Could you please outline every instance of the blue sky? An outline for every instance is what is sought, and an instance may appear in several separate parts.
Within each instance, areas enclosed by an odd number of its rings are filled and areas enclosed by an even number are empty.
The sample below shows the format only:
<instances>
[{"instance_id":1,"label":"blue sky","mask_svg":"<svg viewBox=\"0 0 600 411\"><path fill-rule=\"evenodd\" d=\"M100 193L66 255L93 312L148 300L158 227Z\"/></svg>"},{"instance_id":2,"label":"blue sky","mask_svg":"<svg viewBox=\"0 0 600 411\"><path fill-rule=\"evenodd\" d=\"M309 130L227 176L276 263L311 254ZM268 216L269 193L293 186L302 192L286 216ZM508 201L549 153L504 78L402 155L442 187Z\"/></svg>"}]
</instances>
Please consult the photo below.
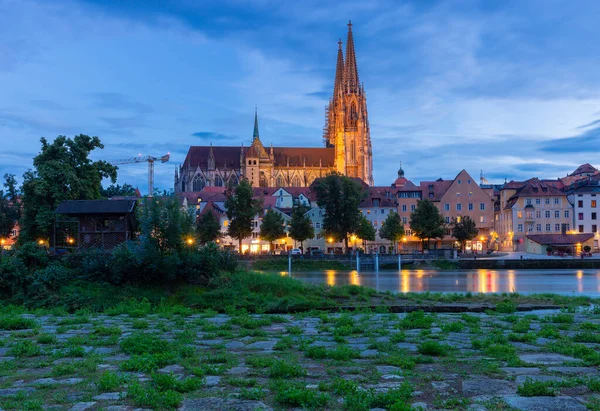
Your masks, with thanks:
<instances>
[{"instance_id":1,"label":"blue sky","mask_svg":"<svg viewBox=\"0 0 600 411\"><path fill-rule=\"evenodd\" d=\"M412 1L348 0L344 2L243 0L200 1L116 0L93 1L0 0L0 173L11 172L21 176L39 149L39 138L83 133L100 136L106 148L93 156L109 160L149 154L158 156L171 151L172 162L156 166L156 185L172 189L174 166L183 160L190 144L238 145L251 142L254 105L258 105L261 138L266 145L321 146L325 106L332 91L338 38L345 41L348 19L353 20L359 73L367 91L376 185L386 185L394 181L400 160L410 180L453 178L464 167L477 179L480 169L493 182L515 179L564 176L585 161L599 167L600 135L600 1L513 0ZM146 166L129 165L120 167L119 183L129 182L146 191Z\"/></svg>"}]
</instances>

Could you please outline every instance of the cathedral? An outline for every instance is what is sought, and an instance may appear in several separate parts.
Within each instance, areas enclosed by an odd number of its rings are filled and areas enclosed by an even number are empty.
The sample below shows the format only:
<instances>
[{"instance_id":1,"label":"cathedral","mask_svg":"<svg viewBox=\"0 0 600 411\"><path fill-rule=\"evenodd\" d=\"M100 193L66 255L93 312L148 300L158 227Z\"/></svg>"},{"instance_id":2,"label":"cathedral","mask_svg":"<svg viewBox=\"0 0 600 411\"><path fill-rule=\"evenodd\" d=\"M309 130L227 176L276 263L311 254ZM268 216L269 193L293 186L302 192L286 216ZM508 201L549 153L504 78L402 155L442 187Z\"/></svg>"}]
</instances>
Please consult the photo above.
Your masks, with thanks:
<instances>
[{"instance_id":1,"label":"cathedral","mask_svg":"<svg viewBox=\"0 0 600 411\"><path fill-rule=\"evenodd\" d=\"M253 139L249 146L191 146L183 164L175 171L175 192L197 192L206 187L221 187L231 184L236 184L243 178L248 179L254 187L307 187L317 178L325 176L333 172L360 179L369 185L373 185L372 162L372 150L364 85L359 82L351 22L349 22L345 59L342 48L342 42L338 41L337 63L332 97L325 113L324 148L285 147L264 147L259 135L258 115L255 110Z\"/></svg>"}]
</instances>

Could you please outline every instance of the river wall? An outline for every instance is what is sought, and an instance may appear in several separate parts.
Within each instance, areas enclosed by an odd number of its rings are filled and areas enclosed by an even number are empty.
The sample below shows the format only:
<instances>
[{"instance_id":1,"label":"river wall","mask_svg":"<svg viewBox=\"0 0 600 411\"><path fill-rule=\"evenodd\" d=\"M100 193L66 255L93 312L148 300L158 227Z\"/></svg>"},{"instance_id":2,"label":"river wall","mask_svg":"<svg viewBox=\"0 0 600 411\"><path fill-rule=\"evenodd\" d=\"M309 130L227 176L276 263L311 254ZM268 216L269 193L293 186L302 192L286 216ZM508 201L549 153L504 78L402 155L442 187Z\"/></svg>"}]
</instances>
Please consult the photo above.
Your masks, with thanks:
<instances>
[{"instance_id":1,"label":"river wall","mask_svg":"<svg viewBox=\"0 0 600 411\"><path fill-rule=\"evenodd\" d=\"M457 268L466 269L600 269L600 259L522 259L481 259L477 260L460 260L456 262Z\"/></svg>"}]
</instances>

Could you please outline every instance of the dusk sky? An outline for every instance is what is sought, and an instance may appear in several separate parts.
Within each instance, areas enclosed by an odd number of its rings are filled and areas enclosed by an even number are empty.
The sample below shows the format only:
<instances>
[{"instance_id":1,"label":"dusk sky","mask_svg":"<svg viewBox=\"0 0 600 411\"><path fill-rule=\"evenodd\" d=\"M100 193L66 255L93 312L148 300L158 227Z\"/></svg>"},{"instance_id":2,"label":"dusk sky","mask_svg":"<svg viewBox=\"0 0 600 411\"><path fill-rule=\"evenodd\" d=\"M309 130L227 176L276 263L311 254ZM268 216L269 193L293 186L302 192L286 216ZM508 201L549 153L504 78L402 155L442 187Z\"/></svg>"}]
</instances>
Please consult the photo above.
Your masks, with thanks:
<instances>
[{"instance_id":1,"label":"dusk sky","mask_svg":"<svg viewBox=\"0 0 600 411\"><path fill-rule=\"evenodd\" d=\"M265 145L321 147L325 107L332 92L338 38L345 42L348 20L352 20L360 78L366 89L374 157L375 184L388 185L394 181L400 160L409 180L452 179L464 167L477 180L481 168L490 182L537 177L555 178L567 174L583 163L600 164L600 1L561 1L545 0L416 1L348 0L343 2L243 0L197 1L120 0L60 1L0 0L0 173L24 174L39 150L39 138L79 134L98 135L106 146L93 157L112 160L144 154L159 156L171 151L171 162L156 166L156 186L171 190L175 166L182 162L190 145L249 145L252 139L254 107L258 106L261 139ZM131 183L147 191L145 164L120 166L118 183Z\"/></svg>"}]
</instances>

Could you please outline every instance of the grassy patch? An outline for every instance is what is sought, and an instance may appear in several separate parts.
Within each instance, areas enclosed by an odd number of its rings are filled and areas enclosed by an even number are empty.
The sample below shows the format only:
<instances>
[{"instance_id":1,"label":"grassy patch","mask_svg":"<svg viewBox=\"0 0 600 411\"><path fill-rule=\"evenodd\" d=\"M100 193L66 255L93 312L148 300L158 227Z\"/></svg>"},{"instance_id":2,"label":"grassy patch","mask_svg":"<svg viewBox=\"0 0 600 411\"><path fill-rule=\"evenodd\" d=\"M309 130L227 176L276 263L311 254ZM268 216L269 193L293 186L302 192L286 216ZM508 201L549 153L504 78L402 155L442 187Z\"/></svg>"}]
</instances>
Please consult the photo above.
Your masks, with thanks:
<instances>
[{"instance_id":1,"label":"grassy patch","mask_svg":"<svg viewBox=\"0 0 600 411\"><path fill-rule=\"evenodd\" d=\"M171 349L171 344L167 341L158 338L154 334L138 332L122 340L120 344L121 350L128 354L154 354L163 353Z\"/></svg>"},{"instance_id":2,"label":"grassy patch","mask_svg":"<svg viewBox=\"0 0 600 411\"><path fill-rule=\"evenodd\" d=\"M423 355L436 356L447 356L450 349L449 345L442 344L436 341L426 341L418 345L417 349L419 353Z\"/></svg>"},{"instance_id":3,"label":"grassy patch","mask_svg":"<svg viewBox=\"0 0 600 411\"><path fill-rule=\"evenodd\" d=\"M274 378L291 378L300 377L306 375L306 372L299 363L292 362L284 360L276 360L269 366L269 377Z\"/></svg>"},{"instance_id":4,"label":"grassy patch","mask_svg":"<svg viewBox=\"0 0 600 411\"><path fill-rule=\"evenodd\" d=\"M37 328L38 324L35 320L14 315L4 315L0 317L0 330L19 330Z\"/></svg>"},{"instance_id":5,"label":"grassy patch","mask_svg":"<svg viewBox=\"0 0 600 411\"><path fill-rule=\"evenodd\" d=\"M434 315L426 314L422 311L415 311L409 313L403 318L398 322L398 328L403 329L426 329L431 327L435 320Z\"/></svg>"},{"instance_id":6,"label":"grassy patch","mask_svg":"<svg viewBox=\"0 0 600 411\"><path fill-rule=\"evenodd\" d=\"M556 391L551 382L534 381L528 377L523 384L518 386L517 391L518 394L525 397L544 396L556 396Z\"/></svg>"}]
</instances>

